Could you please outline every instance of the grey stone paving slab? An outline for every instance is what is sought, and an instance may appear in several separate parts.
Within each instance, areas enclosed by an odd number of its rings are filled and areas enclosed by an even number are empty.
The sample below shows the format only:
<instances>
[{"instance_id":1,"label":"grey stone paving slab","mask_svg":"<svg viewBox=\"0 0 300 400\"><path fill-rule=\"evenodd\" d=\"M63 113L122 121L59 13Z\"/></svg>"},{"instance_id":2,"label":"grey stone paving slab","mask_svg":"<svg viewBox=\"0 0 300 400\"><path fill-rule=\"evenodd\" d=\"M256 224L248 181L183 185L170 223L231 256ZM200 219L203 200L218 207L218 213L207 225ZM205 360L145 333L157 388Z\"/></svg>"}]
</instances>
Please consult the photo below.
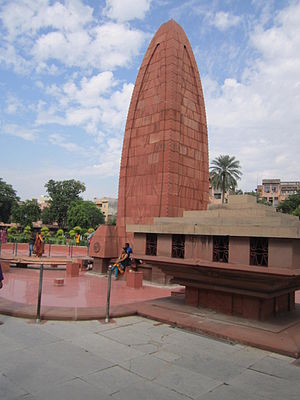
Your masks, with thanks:
<instances>
[{"instance_id":1,"label":"grey stone paving slab","mask_svg":"<svg viewBox=\"0 0 300 400\"><path fill-rule=\"evenodd\" d=\"M88 334L82 337L77 337L70 342L76 345L108 360L112 363L116 363L120 361L129 360L133 358L137 357L143 354L143 353L135 349L123 344L121 344L113 340L108 337L103 336L99 334Z\"/></svg>"},{"instance_id":2,"label":"grey stone paving slab","mask_svg":"<svg viewBox=\"0 0 300 400\"><path fill-rule=\"evenodd\" d=\"M145 380L137 375L126 370L118 366L116 366L111 368L91 374L87 375L84 379L87 383L90 383L96 386L101 388L103 390L108 394L112 394L124 389L129 386L139 383L143 383Z\"/></svg>"},{"instance_id":3,"label":"grey stone paving slab","mask_svg":"<svg viewBox=\"0 0 300 400\"><path fill-rule=\"evenodd\" d=\"M41 325L41 330L49 333L59 338L68 340L77 336L82 336L88 333L92 333L97 332L103 327L105 329L110 329L109 325L102 324L98 321L88 321L88 323L84 322L85 323L74 321L70 321L68 325L62 321L47 321L45 324Z\"/></svg>"},{"instance_id":4,"label":"grey stone paving slab","mask_svg":"<svg viewBox=\"0 0 300 400\"><path fill-rule=\"evenodd\" d=\"M290 363L284 360L277 360L274 363L274 359L272 356L268 356L263 359L257 362L251 366L251 370L262 372L266 374L286 379L300 383L300 368L295 365L291 364L294 359L290 359ZM300 399L300 392L299 397Z\"/></svg>"},{"instance_id":5,"label":"grey stone paving slab","mask_svg":"<svg viewBox=\"0 0 300 400\"><path fill-rule=\"evenodd\" d=\"M177 354L170 352L162 350L161 350L151 354L153 355L153 356L165 361L169 362L173 362L181 358L181 356Z\"/></svg>"},{"instance_id":6,"label":"grey stone paving slab","mask_svg":"<svg viewBox=\"0 0 300 400\"><path fill-rule=\"evenodd\" d=\"M92 385L85 382L79 378L77 378L70 381L57 385L53 386L50 390L46 390L34 396L36 400L98 400L111 400L111 397L110 397L98 387Z\"/></svg>"},{"instance_id":7,"label":"grey stone paving slab","mask_svg":"<svg viewBox=\"0 0 300 400\"><path fill-rule=\"evenodd\" d=\"M42 358L57 364L66 369L73 375L80 377L99 370L111 367L114 364L104 358L94 354L69 342L62 342L52 343L46 346L39 346L37 350Z\"/></svg>"},{"instance_id":8,"label":"grey stone paving slab","mask_svg":"<svg viewBox=\"0 0 300 400\"><path fill-rule=\"evenodd\" d=\"M235 388L229 385L223 384L202 395L197 399L200 400L263 400L263 397L258 396L260 395L245 392L240 389Z\"/></svg>"},{"instance_id":9,"label":"grey stone paving slab","mask_svg":"<svg viewBox=\"0 0 300 400\"><path fill-rule=\"evenodd\" d=\"M35 325L25 320L10 317L0 316L4 324L0 326L0 400L65 400L114 399L147 400L164 399L237 400L292 400L300 398L299 361L287 357L241 345L232 344L188 332L149 320L137 317L116 319L114 323L102 324L98 321L64 322L49 321L44 324Z\"/></svg>"},{"instance_id":10,"label":"grey stone paving slab","mask_svg":"<svg viewBox=\"0 0 300 400\"><path fill-rule=\"evenodd\" d=\"M43 390L50 389L60 383L69 380L73 378L68 369L61 368L59 365L43 361L38 362L31 360L22 361L10 366L5 373L8 378L17 386L23 389L28 393L35 394Z\"/></svg>"},{"instance_id":11,"label":"grey stone paving slab","mask_svg":"<svg viewBox=\"0 0 300 400\"><path fill-rule=\"evenodd\" d=\"M270 354L271 353L263 350L243 346L245 347L240 346L240 347L236 349L238 350L230 354L230 361L233 363L242 367L248 367L252 365L256 362L262 359ZM220 354L219 353L218 357L220 360L222 358ZM227 355L225 355L225 359L229 359Z\"/></svg>"},{"instance_id":12,"label":"grey stone paving slab","mask_svg":"<svg viewBox=\"0 0 300 400\"><path fill-rule=\"evenodd\" d=\"M211 354L229 354L233 353L239 349L241 345L234 344L226 341L218 340L213 340L211 338L197 334L176 329L173 335L170 335L165 338L165 345L172 344L179 345L181 346L191 348L195 351L202 353L208 352Z\"/></svg>"},{"instance_id":13,"label":"grey stone paving slab","mask_svg":"<svg viewBox=\"0 0 300 400\"><path fill-rule=\"evenodd\" d=\"M174 361L174 364L185 368L191 371L194 371L208 377L224 382L231 378L237 376L243 372L246 368L236 364L232 361L230 357L226 359L211 358L210 354L203 357L196 354L188 357L182 357L179 359Z\"/></svg>"},{"instance_id":14,"label":"grey stone paving slab","mask_svg":"<svg viewBox=\"0 0 300 400\"><path fill-rule=\"evenodd\" d=\"M24 396L27 392L23 389L22 389L15 385L13 383L8 377L3 375L4 374L0 374L0 397L1 399L10 400L14 400L20 396Z\"/></svg>"},{"instance_id":15,"label":"grey stone paving slab","mask_svg":"<svg viewBox=\"0 0 300 400\"><path fill-rule=\"evenodd\" d=\"M141 352L145 354L152 354L156 352L157 352L160 347L160 345L159 344L151 343L146 343L148 344L143 344L131 345L132 348L137 350L137 351Z\"/></svg>"},{"instance_id":16,"label":"grey stone paving slab","mask_svg":"<svg viewBox=\"0 0 300 400\"><path fill-rule=\"evenodd\" d=\"M299 400L300 394L300 382L299 384L280 378L279 378L262 373L250 370L246 370L239 376L234 378L227 382L230 385L247 393L256 395L265 399L280 400Z\"/></svg>"},{"instance_id":17,"label":"grey stone paving slab","mask_svg":"<svg viewBox=\"0 0 300 400\"><path fill-rule=\"evenodd\" d=\"M23 350L18 350L5 353L0 352L0 362L1 370L3 373L7 373L10 369L14 368L16 365L21 364L30 364L37 365L43 363L43 360L38 352L34 352L30 349L21 349Z\"/></svg>"},{"instance_id":18,"label":"grey stone paving slab","mask_svg":"<svg viewBox=\"0 0 300 400\"><path fill-rule=\"evenodd\" d=\"M119 363L119 365L128 370L136 374L149 380L153 380L163 373L163 371L171 367L171 364L150 355L145 355L138 357L131 360Z\"/></svg>"},{"instance_id":19,"label":"grey stone paving slab","mask_svg":"<svg viewBox=\"0 0 300 400\"><path fill-rule=\"evenodd\" d=\"M153 382L174 390L179 393L186 395L196 400L200 395L205 393L222 384L222 382L184 368L172 365L170 367L160 372L161 373Z\"/></svg>"},{"instance_id":20,"label":"grey stone paving slab","mask_svg":"<svg viewBox=\"0 0 300 400\"><path fill-rule=\"evenodd\" d=\"M111 330L103 332L99 332L99 335L109 338L116 341L117 342L130 346L132 345L143 344L143 345L148 344L149 340L149 336L145 335L145 334L135 330L139 329L139 328L136 323L132 328L132 326L118 327L113 330Z\"/></svg>"},{"instance_id":21,"label":"grey stone paving slab","mask_svg":"<svg viewBox=\"0 0 300 400\"><path fill-rule=\"evenodd\" d=\"M21 324L18 322L14 328L11 327L11 324L6 324L6 323L1 326L1 333L9 337L14 340L18 344L27 348L32 347L38 345L42 345L55 342L59 340L57 337L50 334L41 330L39 325L33 324L35 323L28 322Z\"/></svg>"},{"instance_id":22,"label":"grey stone paving slab","mask_svg":"<svg viewBox=\"0 0 300 400\"><path fill-rule=\"evenodd\" d=\"M155 384L151 382L146 382L132 385L112 395L111 398L117 400L186 400L190 399L190 398L163 387Z\"/></svg>"},{"instance_id":23,"label":"grey stone paving slab","mask_svg":"<svg viewBox=\"0 0 300 400\"><path fill-rule=\"evenodd\" d=\"M11 352L16 350L20 350L24 348L24 345L20 343L15 341L15 340L11 338L6 334L5 336L2 332L1 334L1 329L0 332L0 347L2 355L4 353L6 353ZM1 370L1 364L0 366L0 372Z\"/></svg>"}]
</instances>

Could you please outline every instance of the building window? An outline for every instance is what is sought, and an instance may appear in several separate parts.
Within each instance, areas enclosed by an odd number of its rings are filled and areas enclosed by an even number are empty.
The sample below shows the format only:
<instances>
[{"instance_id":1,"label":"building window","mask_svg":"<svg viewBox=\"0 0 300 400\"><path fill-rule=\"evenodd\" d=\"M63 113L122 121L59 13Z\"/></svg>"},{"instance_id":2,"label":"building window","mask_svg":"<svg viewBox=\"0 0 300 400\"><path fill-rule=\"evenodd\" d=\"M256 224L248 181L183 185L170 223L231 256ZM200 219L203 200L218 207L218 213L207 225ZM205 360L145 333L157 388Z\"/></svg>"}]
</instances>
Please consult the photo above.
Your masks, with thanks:
<instances>
[{"instance_id":1,"label":"building window","mask_svg":"<svg viewBox=\"0 0 300 400\"><path fill-rule=\"evenodd\" d=\"M157 255L157 234L155 234L147 233L146 236L146 252L145 250L146 255L155 256Z\"/></svg>"},{"instance_id":2,"label":"building window","mask_svg":"<svg viewBox=\"0 0 300 400\"><path fill-rule=\"evenodd\" d=\"M229 237L227 236L213 236L213 261L218 262L228 263L228 257L229 241Z\"/></svg>"},{"instance_id":3,"label":"building window","mask_svg":"<svg viewBox=\"0 0 300 400\"><path fill-rule=\"evenodd\" d=\"M265 185L264 189L265 193L270 193L270 186L269 185Z\"/></svg>"},{"instance_id":4,"label":"building window","mask_svg":"<svg viewBox=\"0 0 300 400\"><path fill-rule=\"evenodd\" d=\"M214 199L221 199L221 193L215 193L214 195Z\"/></svg>"},{"instance_id":5,"label":"building window","mask_svg":"<svg viewBox=\"0 0 300 400\"><path fill-rule=\"evenodd\" d=\"M172 235L172 257L175 258L184 258L185 248L185 235Z\"/></svg>"},{"instance_id":6,"label":"building window","mask_svg":"<svg viewBox=\"0 0 300 400\"><path fill-rule=\"evenodd\" d=\"M250 265L263 266L268 266L268 239L266 238L250 238Z\"/></svg>"}]
</instances>

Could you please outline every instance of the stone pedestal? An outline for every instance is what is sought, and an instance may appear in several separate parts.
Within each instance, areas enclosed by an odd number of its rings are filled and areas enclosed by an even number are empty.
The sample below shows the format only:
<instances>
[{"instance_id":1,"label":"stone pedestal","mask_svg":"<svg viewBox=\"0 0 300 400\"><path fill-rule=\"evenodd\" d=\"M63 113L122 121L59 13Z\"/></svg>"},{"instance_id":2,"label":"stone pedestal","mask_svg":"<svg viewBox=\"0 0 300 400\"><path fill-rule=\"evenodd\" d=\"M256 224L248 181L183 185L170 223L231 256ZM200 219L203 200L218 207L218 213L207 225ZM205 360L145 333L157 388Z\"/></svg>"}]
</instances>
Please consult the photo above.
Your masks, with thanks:
<instances>
[{"instance_id":1,"label":"stone pedestal","mask_svg":"<svg viewBox=\"0 0 300 400\"><path fill-rule=\"evenodd\" d=\"M66 265L66 276L69 277L78 277L79 275L79 263L68 262Z\"/></svg>"},{"instance_id":2,"label":"stone pedestal","mask_svg":"<svg viewBox=\"0 0 300 400\"><path fill-rule=\"evenodd\" d=\"M96 257L94 258L93 267L93 271L95 272L102 273L106 273L108 269L108 266L111 264L110 259L111 258L100 258Z\"/></svg>"},{"instance_id":3,"label":"stone pedestal","mask_svg":"<svg viewBox=\"0 0 300 400\"><path fill-rule=\"evenodd\" d=\"M54 286L64 286L64 278L55 278L54 281Z\"/></svg>"},{"instance_id":4,"label":"stone pedestal","mask_svg":"<svg viewBox=\"0 0 300 400\"><path fill-rule=\"evenodd\" d=\"M141 272L137 272L129 270L128 272L127 270L126 284L127 286L135 289L139 289L142 288L143 284L143 273Z\"/></svg>"}]
</instances>

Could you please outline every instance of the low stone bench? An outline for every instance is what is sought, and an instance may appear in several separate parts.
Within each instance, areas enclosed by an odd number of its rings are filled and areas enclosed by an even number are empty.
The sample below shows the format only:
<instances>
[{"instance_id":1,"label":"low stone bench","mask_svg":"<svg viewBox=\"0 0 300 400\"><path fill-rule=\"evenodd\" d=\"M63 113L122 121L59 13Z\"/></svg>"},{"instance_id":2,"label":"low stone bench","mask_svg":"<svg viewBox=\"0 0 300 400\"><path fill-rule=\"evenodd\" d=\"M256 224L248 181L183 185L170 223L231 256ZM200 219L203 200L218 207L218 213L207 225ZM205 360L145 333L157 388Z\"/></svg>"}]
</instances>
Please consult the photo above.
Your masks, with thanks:
<instances>
[{"instance_id":1,"label":"low stone bench","mask_svg":"<svg viewBox=\"0 0 300 400\"><path fill-rule=\"evenodd\" d=\"M127 287L132 287L130 288L138 289L143 287L143 272L138 271L128 270L127 272L126 279L126 283Z\"/></svg>"}]
</instances>

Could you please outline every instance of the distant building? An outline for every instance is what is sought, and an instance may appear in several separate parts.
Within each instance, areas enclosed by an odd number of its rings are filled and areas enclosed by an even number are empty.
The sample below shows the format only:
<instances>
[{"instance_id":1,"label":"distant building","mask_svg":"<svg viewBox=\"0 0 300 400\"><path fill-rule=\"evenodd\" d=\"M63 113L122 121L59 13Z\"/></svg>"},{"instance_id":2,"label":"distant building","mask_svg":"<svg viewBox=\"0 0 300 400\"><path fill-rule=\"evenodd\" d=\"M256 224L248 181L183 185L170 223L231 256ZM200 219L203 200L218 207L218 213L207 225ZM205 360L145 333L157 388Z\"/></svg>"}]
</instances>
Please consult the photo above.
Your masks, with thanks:
<instances>
[{"instance_id":1,"label":"distant building","mask_svg":"<svg viewBox=\"0 0 300 400\"><path fill-rule=\"evenodd\" d=\"M259 198L264 199L267 203L271 205L275 208L279 205L279 203L287 199L290 195L295 194L300 190L300 181L283 182L279 179L263 179L262 184L257 186L257 191Z\"/></svg>"},{"instance_id":2,"label":"distant building","mask_svg":"<svg viewBox=\"0 0 300 400\"><path fill-rule=\"evenodd\" d=\"M222 204L222 190L220 189L214 188L214 187L210 185L209 188L209 204ZM225 204L227 201L228 194L226 191L225 194Z\"/></svg>"},{"instance_id":3,"label":"distant building","mask_svg":"<svg viewBox=\"0 0 300 400\"><path fill-rule=\"evenodd\" d=\"M50 197L46 195L41 195L37 200L37 202L41 210L45 209L44 208L48 207L49 203Z\"/></svg>"},{"instance_id":4,"label":"distant building","mask_svg":"<svg viewBox=\"0 0 300 400\"><path fill-rule=\"evenodd\" d=\"M94 202L96 205L104 215L105 217L105 222L106 224L111 222L116 218L117 212L117 204L118 200L114 198L102 197L104 198L94 198Z\"/></svg>"}]
</instances>

